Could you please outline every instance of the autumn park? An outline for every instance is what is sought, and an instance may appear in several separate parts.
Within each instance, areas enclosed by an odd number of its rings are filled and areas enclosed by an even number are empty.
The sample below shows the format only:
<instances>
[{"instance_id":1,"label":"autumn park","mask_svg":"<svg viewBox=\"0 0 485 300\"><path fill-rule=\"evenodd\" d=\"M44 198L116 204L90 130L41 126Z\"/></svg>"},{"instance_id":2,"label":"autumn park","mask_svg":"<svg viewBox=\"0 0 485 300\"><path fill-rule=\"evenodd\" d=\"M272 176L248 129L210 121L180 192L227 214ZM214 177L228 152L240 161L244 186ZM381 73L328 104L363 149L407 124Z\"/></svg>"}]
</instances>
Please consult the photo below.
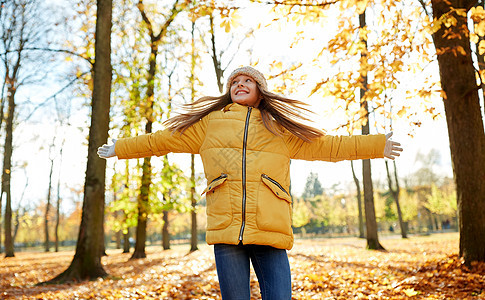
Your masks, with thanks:
<instances>
[{"instance_id":1,"label":"autumn park","mask_svg":"<svg viewBox=\"0 0 485 300\"><path fill-rule=\"evenodd\" d=\"M0 299L232 299L228 282L241 276L249 294L242 299L485 299L485 0L205 0L0 0L0 144L2 151L2 178L0 200ZM228 249L245 251L247 264L224 265ZM272 260L283 252L283 260Z\"/></svg>"}]
</instances>

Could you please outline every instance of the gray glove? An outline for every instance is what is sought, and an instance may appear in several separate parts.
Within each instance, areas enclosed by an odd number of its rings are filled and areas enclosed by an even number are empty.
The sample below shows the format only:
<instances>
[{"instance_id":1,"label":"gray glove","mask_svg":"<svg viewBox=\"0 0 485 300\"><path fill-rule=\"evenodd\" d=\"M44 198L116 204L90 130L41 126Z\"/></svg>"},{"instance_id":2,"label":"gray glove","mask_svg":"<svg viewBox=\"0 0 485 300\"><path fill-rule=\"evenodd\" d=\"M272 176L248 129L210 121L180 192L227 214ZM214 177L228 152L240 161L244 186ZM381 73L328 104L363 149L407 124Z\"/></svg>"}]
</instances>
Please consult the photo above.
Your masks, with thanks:
<instances>
[{"instance_id":1,"label":"gray glove","mask_svg":"<svg viewBox=\"0 0 485 300\"><path fill-rule=\"evenodd\" d=\"M397 142L392 141L390 138L393 134L393 132L389 132L391 133L386 134L386 142L384 150L384 157L394 160L396 156L400 156L400 152L404 150L401 148L397 146L401 146L401 144Z\"/></svg>"},{"instance_id":2,"label":"gray glove","mask_svg":"<svg viewBox=\"0 0 485 300\"><path fill-rule=\"evenodd\" d=\"M115 149L116 139L112 139L113 144L112 145L104 144L103 146L99 147L97 153L100 158L104 158L105 159L116 156Z\"/></svg>"}]
</instances>

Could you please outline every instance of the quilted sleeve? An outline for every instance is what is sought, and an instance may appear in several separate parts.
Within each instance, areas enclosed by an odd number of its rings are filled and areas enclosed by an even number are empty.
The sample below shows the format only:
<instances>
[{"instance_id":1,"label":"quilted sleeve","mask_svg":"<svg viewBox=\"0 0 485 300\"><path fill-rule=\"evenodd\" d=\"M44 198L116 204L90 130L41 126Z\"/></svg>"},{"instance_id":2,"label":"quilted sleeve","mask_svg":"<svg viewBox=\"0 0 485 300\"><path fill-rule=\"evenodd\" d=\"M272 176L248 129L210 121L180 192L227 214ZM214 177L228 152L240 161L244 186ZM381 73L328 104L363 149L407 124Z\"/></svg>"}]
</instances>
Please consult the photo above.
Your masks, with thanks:
<instances>
[{"instance_id":1,"label":"quilted sleeve","mask_svg":"<svg viewBox=\"0 0 485 300\"><path fill-rule=\"evenodd\" d=\"M290 154L290 158L294 159L311 160L317 160L333 162L344 160L371 159L384 157L384 150L386 139L382 133L377 135L336 136L324 135L310 142L306 142L293 135L289 135L286 141Z\"/></svg>"},{"instance_id":2,"label":"quilted sleeve","mask_svg":"<svg viewBox=\"0 0 485 300\"><path fill-rule=\"evenodd\" d=\"M171 152L178 153L185 153L198 154L203 141L204 141L208 120L208 115L198 122L189 127L182 135L178 132L173 133L167 129L158 131L154 133L137 136L136 137L124 138L117 140L115 147L115 152L119 159L139 158L153 156L161 156Z\"/></svg>"}]
</instances>

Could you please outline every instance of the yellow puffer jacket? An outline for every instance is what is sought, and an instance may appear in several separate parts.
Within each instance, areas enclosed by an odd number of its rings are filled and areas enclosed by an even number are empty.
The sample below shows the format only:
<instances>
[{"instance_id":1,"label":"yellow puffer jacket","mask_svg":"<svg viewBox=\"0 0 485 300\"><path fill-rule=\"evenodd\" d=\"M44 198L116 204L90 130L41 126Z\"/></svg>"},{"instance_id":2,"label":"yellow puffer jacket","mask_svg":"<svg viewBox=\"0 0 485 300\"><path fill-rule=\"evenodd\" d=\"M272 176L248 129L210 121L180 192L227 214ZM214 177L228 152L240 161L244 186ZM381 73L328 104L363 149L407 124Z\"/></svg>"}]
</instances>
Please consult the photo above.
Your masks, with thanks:
<instances>
[{"instance_id":1,"label":"yellow puffer jacket","mask_svg":"<svg viewBox=\"0 0 485 300\"><path fill-rule=\"evenodd\" d=\"M220 110L211 113L187 129L182 135L164 130L147 135L117 140L115 150L118 158L139 158L155 155L160 156L171 152L200 154L208 184L205 190L207 205L207 232L206 239L209 244L225 243L230 244L237 244L241 241L245 244L269 245L281 249L291 249L293 244L291 197L289 193L290 179L290 159L337 161L349 159L359 159L382 158L385 144L385 135L351 136L325 136L308 143L287 132L281 136L277 136L268 131L263 124L260 112L257 108L248 107L233 103Z\"/></svg>"}]
</instances>

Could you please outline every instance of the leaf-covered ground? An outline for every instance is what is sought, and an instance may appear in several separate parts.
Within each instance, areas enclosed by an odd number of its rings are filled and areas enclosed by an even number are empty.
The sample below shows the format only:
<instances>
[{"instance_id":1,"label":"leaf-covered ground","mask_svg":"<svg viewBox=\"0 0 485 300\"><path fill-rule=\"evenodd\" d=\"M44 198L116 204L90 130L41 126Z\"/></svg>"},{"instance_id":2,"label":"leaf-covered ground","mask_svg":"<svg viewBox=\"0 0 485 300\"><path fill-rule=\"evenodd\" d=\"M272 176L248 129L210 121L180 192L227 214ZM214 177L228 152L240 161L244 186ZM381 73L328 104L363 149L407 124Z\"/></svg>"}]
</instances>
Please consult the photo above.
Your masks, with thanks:
<instances>
[{"instance_id":1,"label":"leaf-covered ground","mask_svg":"<svg viewBox=\"0 0 485 300\"><path fill-rule=\"evenodd\" d=\"M476 264L470 268L465 267L458 255L458 234L436 234L426 237L414 237L404 240L397 237L381 238L381 244L386 248L386 252L365 250L365 240L354 238L343 238L304 240L297 240L294 248L288 253L292 269L293 299L485 299L485 264ZM67 268L72 260L73 251L54 253L16 253L16 258L0 258L0 299L220 299L212 247L202 244L199 251L188 253L188 246L174 246L172 250L162 251L160 246L147 247L147 259L129 260L131 254L122 254L120 250L108 250L108 256L103 258L103 263L110 276L104 279L68 284L39 286L35 284L52 278ZM253 299L259 299L259 288L253 272L251 282Z\"/></svg>"}]
</instances>

